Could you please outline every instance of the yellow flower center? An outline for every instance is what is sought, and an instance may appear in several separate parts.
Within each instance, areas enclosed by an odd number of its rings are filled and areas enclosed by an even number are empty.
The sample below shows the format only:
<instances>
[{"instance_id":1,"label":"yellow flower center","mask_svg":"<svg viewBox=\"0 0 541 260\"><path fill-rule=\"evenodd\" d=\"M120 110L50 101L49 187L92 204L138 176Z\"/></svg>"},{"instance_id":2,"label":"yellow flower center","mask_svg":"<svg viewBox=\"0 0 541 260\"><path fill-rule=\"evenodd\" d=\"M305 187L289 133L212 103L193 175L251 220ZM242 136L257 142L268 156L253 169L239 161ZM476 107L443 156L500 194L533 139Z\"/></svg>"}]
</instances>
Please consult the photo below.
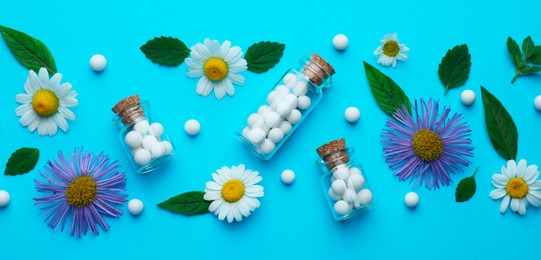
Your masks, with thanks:
<instances>
[{"instance_id":1,"label":"yellow flower center","mask_svg":"<svg viewBox=\"0 0 541 260\"><path fill-rule=\"evenodd\" d=\"M217 57L213 57L208 59L205 63L203 67L204 72L208 79L215 82L224 79L228 74L228 64L221 58Z\"/></svg>"},{"instance_id":2,"label":"yellow flower center","mask_svg":"<svg viewBox=\"0 0 541 260\"><path fill-rule=\"evenodd\" d=\"M97 185L95 180L91 177L87 175L83 175L75 178L69 183L65 193L69 205L73 206L78 208L86 206L90 204L95 200L97 192Z\"/></svg>"},{"instance_id":3,"label":"yellow flower center","mask_svg":"<svg viewBox=\"0 0 541 260\"><path fill-rule=\"evenodd\" d=\"M230 203L233 203L239 201L244 195L245 191L245 187L243 183L241 181L237 180L230 180L224 184L221 193L224 200Z\"/></svg>"},{"instance_id":4,"label":"yellow flower center","mask_svg":"<svg viewBox=\"0 0 541 260\"><path fill-rule=\"evenodd\" d=\"M391 57L394 57L398 55L400 49L398 44L397 42L392 40L389 40L384 43L383 50L384 54Z\"/></svg>"},{"instance_id":5,"label":"yellow flower center","mask_svg":"<svg viewBox=\"0 0 541 260\"><path fill-rule=\"evenodd\" d=\"M46 89L41 89L34 94L32 101L32 107L35 112L39 115L44 117L48 117L54 115L58 111L59 105L59 100L55 93L50 90Z\"/></svg>"},{"instance_id":6,"label":"yellow flower center","mask_svg":"<svg viewBox=\"0 0 541 260\"><path fill-rule=\"evenodd\" d=\"M523 198L528 194L529 188L527 184L523 178L511 178L506 186L506 191L509 196L513 198L517 198L519 199Z\"/></svg>"},{"instance_id":7,"label":"yellow flower center","mask_svg":"<svg viewBox=\"0 0 541 260\"><path fill-rule=\"evenodd\" d=\"M443 145L440 138L438 134L427 129L423 128L416 132L412 139L412 143L415 154L420 158L425 161L431 161L436 159L440 157L443 152Z\"/></svg>"}]
</instances>

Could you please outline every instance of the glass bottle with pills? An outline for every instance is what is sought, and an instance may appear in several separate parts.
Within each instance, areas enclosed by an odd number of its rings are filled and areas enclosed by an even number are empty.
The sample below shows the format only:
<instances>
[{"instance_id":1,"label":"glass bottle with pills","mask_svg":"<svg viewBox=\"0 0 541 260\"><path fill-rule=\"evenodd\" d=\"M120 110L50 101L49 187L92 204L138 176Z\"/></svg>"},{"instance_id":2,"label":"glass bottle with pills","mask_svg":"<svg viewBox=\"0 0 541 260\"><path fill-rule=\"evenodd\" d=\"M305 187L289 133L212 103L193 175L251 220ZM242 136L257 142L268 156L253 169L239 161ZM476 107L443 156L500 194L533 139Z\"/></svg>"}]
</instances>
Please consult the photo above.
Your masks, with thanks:
<instances>
[{"instance_id":1,"label":"glass bottle with pills","mask_svg":"<svg viewBox=\"0 0 541 260\"><path fill-rule=\"evenodd\" d=\"M132 95L118 102L112 109L115 114L113 121L120 129L119 138L133 166L138 173L145 174L154 170L168 162L175 156L173 144L169 138L164 132L164 129L161 123L154 121L150 112L150 105L148 101L141 101L138 95Z\"/></svg>"},{"instance_id":2,"label":"glass bottle with pills","mask_svg":"<svg viewBox=\"0 0 541 260\"><path fill-rule=\"evenodd\" d=\"M335 72L334 68L325 60L317 54L312 54L309 58L303 57L300 61L300 67L293 69L289 69L278 81L257 108L247 117L246 122L242 126L237 133L237 137L245 144L249 147L251 151L264 160L270 160L273 156L320 101L323 95L323 89L330 87L333 82L332 76Z\"/></svg>"},{"instance_id":3,"label":"glass bottle with pills","mask_svg":"<svg viewBox=\"0 0 541 260\"><path fill-rule=\"evenodd\" d=\"M373 195L367 181L366 176L362 168L361 164L351 159L351 157L354 153L354 149L350 147L346 147L345 139L341 138L327 143L317 148L316 151L320 157L316 163L320 168L323 173L321 180L321 184L326 199L331 209L332 214L335 220L340 221L353 217L365 211L373 206Z\"/></svg>"}]
</instances>

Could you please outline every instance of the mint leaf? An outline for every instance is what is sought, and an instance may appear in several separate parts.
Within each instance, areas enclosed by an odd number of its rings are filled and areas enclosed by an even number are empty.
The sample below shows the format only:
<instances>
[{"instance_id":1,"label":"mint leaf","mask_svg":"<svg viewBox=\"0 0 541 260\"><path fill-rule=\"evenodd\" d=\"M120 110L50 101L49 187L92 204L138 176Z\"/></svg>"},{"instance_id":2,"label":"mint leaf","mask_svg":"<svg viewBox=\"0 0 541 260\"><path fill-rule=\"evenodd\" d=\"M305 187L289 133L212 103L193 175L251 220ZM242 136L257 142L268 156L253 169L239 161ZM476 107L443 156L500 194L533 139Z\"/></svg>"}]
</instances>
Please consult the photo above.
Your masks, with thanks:
<instances>
[{"instance_id":1,"label":"mint leaf","mask_svg":"<svg viewBox=\"0 0 541 260\"><path fill-rule=\"evenodd\" d=\"M516 159L518 147L518 132L515 124L512 118L508 112L498 99L489 92L481 85L482 98L485 112L485 122L488 133L493 146L498 153L507 160Z\"/></svg>"},{"instance_id":2,"label":"mint leaf","mask_svg":"<svg viewBox=\"0 0 541 260\"><path fill-rule=\"evenodd\" d=\"M180 40L176 38L161 36L148 41L139 48L144 53L146 57L152 61L161 65L170 66L178 66L183 62L185 58L189 56L190 51L184 43Z\"/></svg>"},{"instance_id":3,"label":"mint leaf","mask_svg":"<svg viewBox=\"0 0 541 260\"><path fill-rule=\"evenodd\" d=\"M440 80L445 87L445 95L449 89L457 87L463 85L468 79L471 66L471 56L469 53L468 46L465 44L461 45L457 45L452 49L448 50L446 54L439 65L438 73Z\"/></svg>"},{"instance_id":4,"label":"mint leaf","mask_svg":"<svg viewBox=\"0 0 541 260\"><path fill-rule=\"evenodd\" d=\"M533 50L531 56L526 60L528 61L535 64L541 64L541 46L536 46Z\"/></svg>"},{"instance_id":5,"label":"mint leaf","mask_svg":"<svg viewBox=\"0 0 541 260\"><path fill-rule=\"evenodd\" d=\"M19 149L12 153L6 164L6 168L3 175L17 175L24 174L30 171L34 168L37 163L39 156L39 150L35 148L28 148L24 147Z\"/></svg>"},{"instance_id":6,"label":"mint leaf","mask_svg":"<svg viewBox=\"0 0 541 260\"><path fill-rule=\"evenodd\" d=\"M363 62L367 78L373 95L377 103L382 110L389 115L393 115L396 110L400 108L404 105L411 115L411 104L409 99L402 89L390 78L377 69L371 65L364 61Z\"/></svg>"},{"instance_id":7,"label":"mint leaf","mask_svg":"<svg viewBox=\"0 0 541 260\"><path fill-rule=\"evenodd\" d=\"M194 215L208 213L208 209L212 201L207 201L203 199L205 193L200 191L191 191L178 195L156 205L162 208L175 213L179 213L185 215Z\"/></svg>"},{"instance_id":8,"label":"mint leaf","mask_svg":"<svg viewBox=\"0 0 541 260\"><path fill-rule=\"evenodd\" d=\"M457 186L455 193L455 201L458 202L464 202L470 199L475 194L476 190L476 185L475 176L478 169L478 167L477 167L472 176L462 179Z\"/></svg>"},{"instance_id":9,"label":"mint leaf","mask_svg":"<svg viewBox=\"0 0 541 260\"><path fill-rule=\"evenodd\" d=\"M522 54L520 50L517 42L510 37L508 37L507 42L507 49L516 68L519 64L522 59Z\"/></svg>"},{"instance_id":10,"label":"mint leaf","mask_svg":"<svg viewBox=\"0 0 541 260\"><path fill-rule=\"evenodd\" d=\"M251 45L247 50L244 57L247 62L248 70L253 72L260 73L265 72L272 68L278 63L282 56L285 49L285 45L277 42L264 41Z\"/></svg>"},{"instance_id":11,"label":"mint leaf","mask_svg":"<svg viewBox=\"0 0 541 260\"><path fill-rule=\"evenodd\" d=\"M40 41L22 32L0 25L0 32L10 50L18 62L23 66L36 72L43 67L47 69L50 74L55 74L57 71L54 59L48 48Z\"/></svg>"},{"instance_id":12,"label":"mint leaf","mask_svg":"<svg viewBox=\"0 0 541 260\"><path fill-rule=\"evenodd\" d=\"M523 40L522 47L522 51L524 54L525 59L528 60L528 59L533 53L533 51L535 47L535 45L533 41L529 35L528 37Z\"/></svg>"},{"instance_id":13,"label":"mint leaf","mask_svg":"<svg viewBox=\"0 0 541 260\"><path fill-rule=\"evenodd\" d=\"M533 65L535 66L524 66L524 67L519 69L519 74L522 75L531 74L536 73L541 71L541 66L537 66Z\"/></svg>"}]
</instances>

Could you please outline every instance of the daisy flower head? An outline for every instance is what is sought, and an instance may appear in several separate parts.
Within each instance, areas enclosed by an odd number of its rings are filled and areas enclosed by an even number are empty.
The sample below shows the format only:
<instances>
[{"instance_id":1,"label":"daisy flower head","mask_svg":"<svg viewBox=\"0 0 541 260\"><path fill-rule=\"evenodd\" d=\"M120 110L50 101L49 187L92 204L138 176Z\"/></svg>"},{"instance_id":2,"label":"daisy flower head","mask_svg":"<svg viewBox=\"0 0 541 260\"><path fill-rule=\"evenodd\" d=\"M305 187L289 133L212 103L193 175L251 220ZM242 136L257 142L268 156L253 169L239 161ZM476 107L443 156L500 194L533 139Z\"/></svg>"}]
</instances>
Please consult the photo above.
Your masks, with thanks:
<instances>
[{"instance_id":1,"label":"daisy flower head","mask_svg":"<svg viewBox=\"0 0 541 260\"><path fill-rule=\"evenodd\" d=\"M508 160L506 169L505 165L501 167L501 173L492 174L492 185L497 189L490 191L490 196L493 200L497 200L503 198L500 208L500 212L503 214L507 209L510 203L512 212L517 212L521 215L525 215L527 207L530 205L537 207L541 206L541 180L538 180L539 174L537 165L533 165L527 166L526 160L521 159L518 164L513 160Z\"/></svg>"},{"instance_id":2,"label":"daisy flower head","mask_svg":"<svg viewBox=\"0 0 541 260\"><path fill-rule=\"evenodd\" d=\"M221 44L216 40L211 40L206 38L203 43L198 43L190 48L190 54L191 58L186 58L185 61L188 69L187 76L191 78L200 78L196 88L196 93L202 96L208 96L213 89L217 99L221 99L226 95L232 96L236 93L233 85L244 85L244 77L239 74L247 69L247 64L246 60L242 58L243 54L240 47L236 46L232 47L230 42L226 40Z\"/></svg>"},{"instance_id":3,"label":"daisy flower head","mask_svg":"<svg viewBox=\"0 0 541 260\"><path fill-rule=\"evenodd\" d=\"M472 132L460 113L450 116L450 109L446 107L440 112L438 101L429 100L427 104L422 98L419 103L416 100L413 109L415 116L410 115L405 106L397 110L393 115L396 119L389 119L382 133L383 155L390 168L394 170L394 175L398 175L400 180L410 179L410 183L415 180L414 188L424 183L425 187L438 189L441 184L446 186L453 182L450 175L458 171L462 171L461 167L467 167L470 163L465 157L473 157L473 149L469 137Z\"/></svg>"},{"instance_id":4,"label":"daisy flower head","mask_svg":"<svg viewBox=\"0 0 541 260\"><path fill-rule=\"evenodd\" d=\"M257 171L247 170L243 164L229 168L224 166L211 175L214 181L207 182L204 197L205 200L212 201L209 207L209 211L218 216L219 220L224 220L227 216L227 220L230 224L234 220L240 222L243 217L248 217L254 210L260 206L258 198L264 195L263 187L255 184L261 182L262 178Z\"/></svg>"},{"instance_id":5,"label":"daisy flower head","mask_svg":"<svg viewBox=\"0 0 541 260\"><path fill-rule=\"evenodd\" d=\"M70 235L80 237L90 231L91 234L99 234L98 225L107 232L109 225L104 221L103 216L118 218L123 212L115 207L126 203L124 191L126 179L125 174L117 172L120 167L117 160L111 163L109 157L101 153L96 156L92 153L83 153L82 149L75 149L73 153L66 157L59 151L58 160L49 160L40 175L45 181L35 179L36 190L46 195L35 198L36 204L41 206L42 215L47 215L45 220L54 231L63 230L67 222L70 227Z\"/></svg>"},{"instance_id":6,"label":"daisy flower head","mask_svg":"<svg viewBox=\"0 0 541 260\"><path fill-rule=\"evenodd\" d=\"M389 67L391 64L394 69L396 66L397 60L403 61L407 60L408 56L407 52L410 50L405 44L400 44L396 33L388 34L383 37L384 38L379 41L383 44L374 51L374 55L378 57L377 63Z\"/></svg>"}]
</instances>

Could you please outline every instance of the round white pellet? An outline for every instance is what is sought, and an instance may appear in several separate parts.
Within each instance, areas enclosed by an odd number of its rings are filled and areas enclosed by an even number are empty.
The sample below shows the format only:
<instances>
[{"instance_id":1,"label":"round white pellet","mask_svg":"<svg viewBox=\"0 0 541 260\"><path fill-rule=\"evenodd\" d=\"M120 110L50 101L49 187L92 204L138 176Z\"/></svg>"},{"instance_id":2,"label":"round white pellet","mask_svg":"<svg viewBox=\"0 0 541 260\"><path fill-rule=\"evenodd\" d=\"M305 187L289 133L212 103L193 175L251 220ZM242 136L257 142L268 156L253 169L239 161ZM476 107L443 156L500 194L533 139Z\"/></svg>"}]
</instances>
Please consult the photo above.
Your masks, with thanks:
<instances>
[{"instance_id":1,"label":"round white pellet","mask_svg":"<svg viewBox=\"0 0 541 260\"><path fill-rule=\"evenodd\" d=\"M144 165L150 162L151 158L152 158L151 154L148 150L144 149L139 149L134 155L134 161L135 161L137 165Z\"/></svg>"},{"instance_id":2,"label":"round white pellet","mask_svg":"<svg viewBox=\"0 0 541 260\"><path fill-rule=\"evenodd\" d=\"M281 181L285 184L290 184L294 182L295 178L295 172L291 171L293 170L286 169L288 170L284 170L281 174Z\"/></svg>"},{"instance_id":3,"label":"round white pellet","mask_svg":"<svg viewBox=\"0 0 541 260\"><path fill-rule=\"evenodd\" d=\"M275 149L276 148L275 143L268 139L266 139L261 143L260 148L260 150L265 154L271 154Z\"/></svg>"},{"instance_id":4,"label":"round white pellet","mask_svg":"<svg viewBox=\"0 0 541 260\"><path fill-rule=\"evenodd\" d=\"M337 214L342 215L344 215L348 213L350 209L350 206L346 201L342 200L338 200L334 205L334 210Z\"/></svg>"},{"instance_id":5,"label":"round white pellet","mask_svg":"<svg viewBox=\"0 0 541 260\"><path fill-rule=\"evenodd\" d=\"M258 110L258 114L261 114L259 115L264 116L267 112L271 111L271 110L270 106L266 105L263 105L259 107Z\"/></svg>"},{"instance_id":6,"label":"round white pellet","mask_svg":"<svg viewBox=\"0 0 541 260\"><path fill-rule=\"evenodd\" d=\"M289 92L290 92L288 87L284 85L281 85L277 87L276 86L275 91L277 91L281 96L289 94Z\"/></svg>"},{"instance_id":7,"label":"round white pellet","mask_svg":"<svg viewBox=\"0 0 541 260\"><path fill-rule=\"evenodd\" d=\"M144 148L140 147L134 147L136 148L132 148L131 151L131 155L134 156L137 151Z\"/></svg>"},{"instance_id":8,"label":"round white pellet","mask_svg":"<svg viewBox=\"0 0 541 260\"><path fill-rule=\"evenodd\" d=\"M185 122L184 129L187 134L191 136L193 136L197 135L200 131L200 124L197 120L193 119L190 119Z\"/></svg>"},{"instance_id":9,"label":"round white pellet","mask_svg":"<svg viewBox=\"0 0 541 260\"><path fill-rule=\"evenodd\" d=\"M284 97L284 102L288 103L291 109L293 109L297 107L298 103L298 99L296 95L290 93Z\"/></svg>"},{"instance_id":10,"label":"round white pellet","mask_svg":"<svg viewBox=\"0 0 541 260\"><path fill-rule=\"evenodd\" d=\"M328 193L329 197L334 201L336 201L341 200L342 196L338 194L337 194L332 190L332 186L330 189L329 187Z\"/></svg>"},{"instance_id":11,"label":"round white pellet","mask_svg":"<svg viewBox=\"0 0 541 260\"><path fill-rule=\"evenodd\" d=\"M276 91L272 91L268 94L267 99L268 104L274 103L273 102L277 97L279 93Z\"/></svg>"},{"instance_id":12,"label":"round white pellet","mask_svg":"<svg viewBox=\"0 0 541 260\"><path fill-rule=\"evenodd\" d=\"M159 141L155 137L151 135L146 135L148 136L143 137L142 143L142 147L145 149L150 151L151 147L156 143Z\"/></svg>"},{"instance_id":13,"label":"round white pellet","mask_svg":"<svg viewBox=\"0 0 541 260\"><path fill-rule=\"evenodd\" d=\"M469 106L473 104L476 98L476 93L471 90L467 89L467 90L462 91L461 96L461 101L464 105Z\"/></svg>"},{"instance_id":14,"label":"round white pellet","mask_svg":"<svg viewBox=\"0 0 541 260\"><path fill-rule=\"evenodd\" d=\"M287 121L291 123L292 125L297 123L301 120L302 116L302 114L299 110L295 109L293 109L289 114L287 117Z\"/></svg>"},{"instance_id":15,"label":"round white pellet","mask_svg":"<svg viewBox=\"0 0 541 260\"><path fill-rule=\"evenodd\" d=\"M10 196L8 192L4 190L0 190L0 207L5 207L10 201Z\"/></svg>"},{"instance_id":16,"label":"round white pellet","mask_svg":"<svg viewBox=\"0 0 541 260\"><path fill-rule=\"evenodd\" d=\"M355 123L359 120L360 116L360 111L358 108L354 107L349 107L345 110L344 114L346 121L348 121L350 123Z\"/></svg>"},{"instance_id":17,"label":"round white pellet","mask_svg":"<svg viewBox=\"0 0 541 260\"><path fill-rule=\"evenodd\" d=\"M340 180L346 181L348 179L349 175L349 169L344 167L340 167L342 168L337 168L333 173L333 177L337 179L342 179Z\"/></svg>"},{"instance_id":18,"label":"round white pellet","mask_svg":"<svg viewBox=\"0 0 541 260\"><path fill-rule=\"evenodd\" d=\"M247 122L249 126L254 126L254 125L261 117L261 115L257 113L253 113L247 118Z\"/></svg>"},{"instance_id":19,"label":"round white pellet","mask_svg":"<svg viewBox=\"0 0 541 260\"><path fill-rule=\"evenodd\" d=\"M292 127L291 123L287 122L288 121L283 121L279 126L279 128L283 131L284 135L287 135L292 129Z\"/></svg>"},{"instance_id":20,"label":"round white pellet","mask_svg":"<svg viewBox=\"0 0 541 260\"><path fill-rule=\"evenodd\" d=\"M260 128L253 128L255 129L251 129L248 133L248 138L252 143L257 144L262 142L265 138L266 134L264 130Z\"/></svg>"},{"instance_id":21,"label":"round white pellet","mask_svg":"<svg viewBox=\"0 0 541 260\"><path fill-rule=\"evenodd\" d=\"M149 127L149 133L157 138L158 138L163 134L164 130L162 124L155 122L156 123L152 123Z\"/></svg>"},{"instance_id":22,"label":"round white pellet","mask_svg":"<svg viewBox=\"0 0 541 260\"><path fill-rule=\"evenodd\" d=\"M131 148L136 148L140 146L142 142L142 138L141 134L137 131L131 130L133 131L128 132L125 137L125 143Z\"/></svg>"},{"instance_id":23,"label":"round white pellet","mask_svg":"<svg viewBox=\"0 0 541 260\"><path fill-rule=\"evenodd\" d=\"M285 117L290 113L292 109L287 101L281 101L277 106L276 111L280 116Z\"/></svg>"},{"instance_id":24,"label":"round white pellet","mask_svg":"<svg viewBox=\"0 0 541 260\"><path fill-rule=\"evenodd\" d=\"M357 190L361 189L364 185L365 181L363 176L360 174L351 174L349 178L348 177L348 181L351 181L352 184L354 189Z\"/></svg>"},{"instance_id":25,"label":"round white pellet","mask_svg":"<svg viewBox=\"0 0 541 260\"><path fill-rule=\"evenodd\" d=\"M306 94L308 91L308 87L306 82L302 81L298 81L296 85L295 85L293 89L293 93L297 96L301 96L306 95Z\"/></svg>"},{"instance_id":26,"label":"round white pellet","mask_svg":"<svg viewBox=\"0 0 541 260\"><path fill-rule=\"evenodd\" d=\"M275 127L279 126L282 120L279 114L273 111L269 112L264 115L265 124L270 127Z\"/></svg>"},{"instance_id":27,"label":"round white pellet","mask_svg":"<svg viewBox=\"0 0 541 260\"><path fill-rule=\"evenodd\" d=\"M346 188L346 183L343 181L345 180L337 179L336 180L332 182L331 186L333 190L336 194L340 194L341 195L345 192Z\"/></svg>"},{"instance_id":28,"label":"round white pellet","mask_svg":"<svg viewBox=\"0 0 541 260\"><path fill-rule=\"evenodd\" d=\"M106 58L103 55L99 54L95 54L90 58L90 62L89 62L92 69L93 70L97 72L101 72L102 71L106 68L107 62Z\"/></svg>"},{"instance_id":29,"label":"round white pellet","mask_svg":"<svg viewBox=\"0 0 541 260\"><path fill-rule=\"evenodd\" d=\"M357 195L359 202L364 205L367 204L368 204L372 201L373 197L372 192L368 189L363 189L359 191Z\"/></svg>"},{"instance_id":30,"label":"round white pellet","mask_svg":"<svg viewBox=\"0 0 541 260\"><path fill-rule=\"evenodd\" d=\"M172 144L168 141L161 141L161 143L163 147L164 151L164 155L171 154L173 150L173 148Z\"/></svg>"},{"instance_id":31,"label":"round white pellet","mask_svg":"<svg viewBox=\"0 0 541 260\"><path fill-rule=\"evenodd\" d=\"M356 190L350 189L346 189L343 194L342 197L343 200L349 203L353 203L355 200L358 203L357 195L355 191Z\"/></svg>"},{"instance_id":32,"label":"round white pellet","mask_svg":"<svg viewBox=\"0 0 541 260\"><path fill-rule=\"evenodd\" d=\"M152 145L150 150L152 158L157 158L163 156L165 152L165 148L162 143L158 142L157 142L153 144Z\"/></svg>"},{"instance_id":33,"label":"round white pellet","mask_svg":"<svg viewBox=\"0 0 541 260\"><path fill-rule=\"evenodd\" d=\"M412 208L417 206L419 201L419 197L417 193L413 192L408 192L405 196L404 200L406 205L411 208Z\"/></svg>"},{"instance_id":34,"label":"round white pellet","mask_svg":"<svg viewBox=\"0 0 541 260\"><path fill-rule=\"evenodd\" d=\"M149 122L147 120L143 120L138 122L134 125L133 129L138 132L143 136L147 134L149 129Z\"/></svg>"},{"instance_id":35,"label":"round white pellet","mask_svg":"<svg viewBox=\"0 0 541 260\"><path fill-rule=\"evenodd\" d=\"M541 95L539 95L534 99L534 103L535 107L538 111L541 111Z\"/></svg>"},{"instance_id":36,"label":"round white pellet","mask_svg":"<svg viewBox=\"0 0 541 260\"><path fill-rule=\"evenodd\" d=\"M268 136L268 138L275 143L279 143L284 137L284 132L279 128L273 128L269 131Z\"/></svg>"},{"instance_id":37,"label":"round white pellet","mask_svg":"<svg viewBox=\"0 0 541 260\"><path fill-rule=\"evenodd\" d=\"M351 167L350 169L349 167L349 175L351 176L355 174L361 174L362 176L361 170L359 168L355 167Z\"/></svg>"},{"instance_id":38,"label":"round white pellet","mask_svg":"<svg viewBox=\"0 0 541 260\"><path fill-rule=\"evenodd\" d=\"M335 49L340 50L340 51L346 49L348 45L349 42L347 37L343 34L336 34L338 35L334 36L332 42Z\"/></svg>"},{"instance_id":39,"label":"round white pellet","mask_svg":"<svg viewBox=\"0 0 541 260\"><path fill-rule=\"evenodd\" d=\"M246 126L248 127L244 127L241 133L244 138L248 139L248 134L250 130L250 127Z\"/></svg>"},{"instance_id":40,"label":"round white pellet","mask_svg":"<svg viewBox=\"0 0 541 260\"><path fill-rule=\"evenodd\" d=\"M128 211L133 215L140 215L144 208L144 205L141 200L137 199L133 199L128 202Z\"/></svg>"},{"instance_id":41,"label":"round white pellet","mask_svg":"<svg viewBox=\"0 0 541 260\"><path fill-rule=\"evenodd\" d=\"M303 96L298 97L298 108L302 110L304 110L310 107L311 103L311 99L307 96L303 95Z\"/></svg>"},{"instance_id":42,"label":"round white pellet","mask_svg":"<svg viewBox=\"0 0 541 260\"><path fill-rule=\"evenodd\" d=\"M297 83L298 80L296 75L292 73L289 73L284 76L284 80L283 80L285 85L289 87L294 87Z\"/></svg>"}]
</instances>

